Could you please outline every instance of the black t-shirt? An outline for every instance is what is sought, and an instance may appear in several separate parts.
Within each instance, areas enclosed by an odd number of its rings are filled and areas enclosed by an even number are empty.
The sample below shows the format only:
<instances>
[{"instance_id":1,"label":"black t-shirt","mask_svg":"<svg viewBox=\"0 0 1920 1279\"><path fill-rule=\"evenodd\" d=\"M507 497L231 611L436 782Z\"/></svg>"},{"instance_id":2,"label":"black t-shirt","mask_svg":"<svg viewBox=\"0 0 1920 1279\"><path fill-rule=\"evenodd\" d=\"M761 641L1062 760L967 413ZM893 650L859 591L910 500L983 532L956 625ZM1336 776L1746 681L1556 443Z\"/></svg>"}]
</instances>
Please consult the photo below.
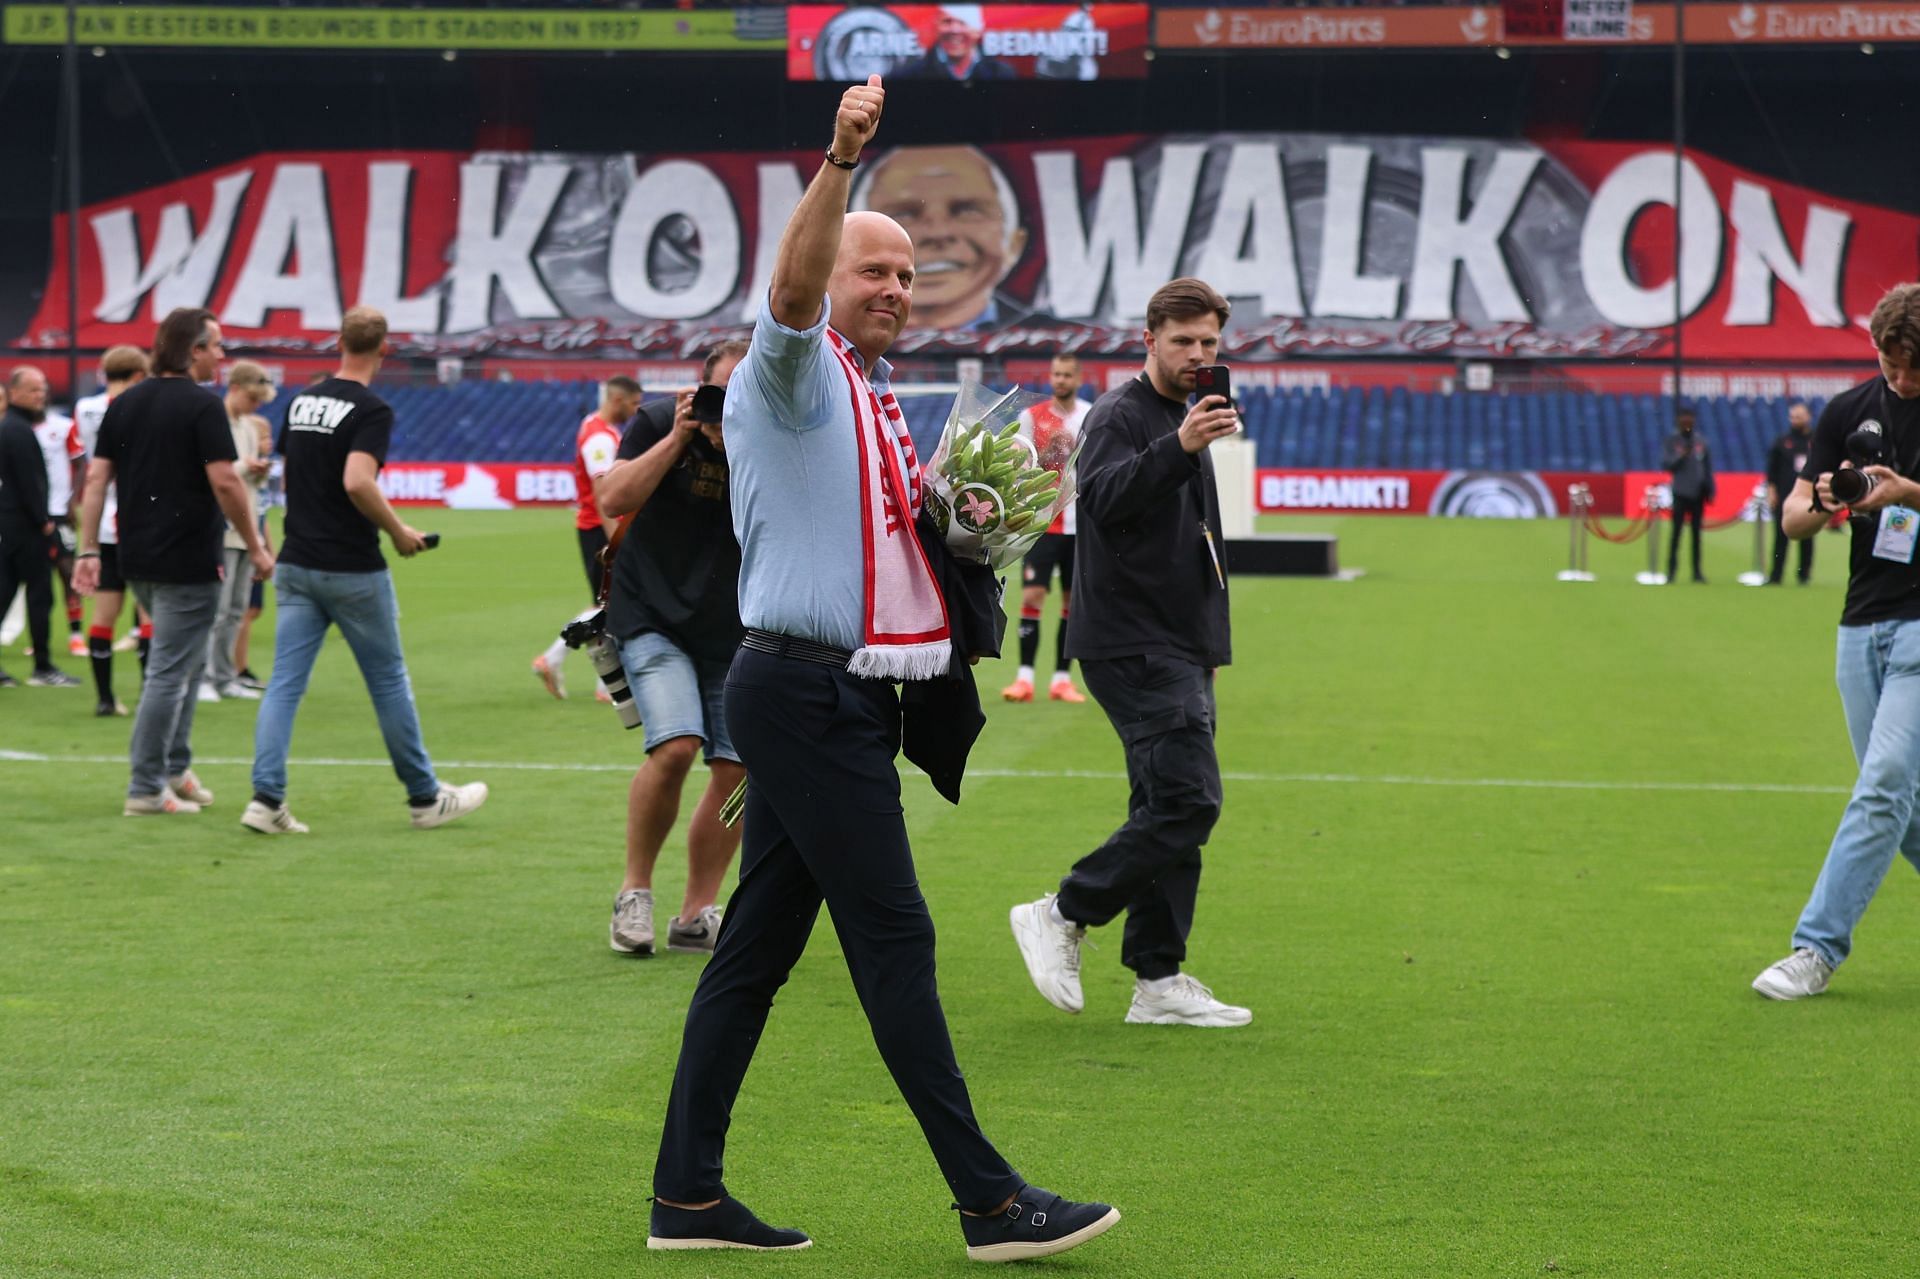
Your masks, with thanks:
<instances>
[{"instance_id":1,"label":"black t-shirt","mask_svg":"<svg viewBox=\"0 0 1920 1279\"><path fill-rule=\"evenodd\" d=\"M697 431L644 506L633 516L615 560L608 609L609 631L623 641L645 632L662 633L691 657L728 661L744 633L737 604L741 554L732 523L727 462L724 454ZM665 398L642 408L624 433L618 457L626 461L642 456L670 433L675 402Z\"/></svg>"},{"instance_id":2,"label":"black t-shirt","mask_svg":"<svg viewBox=\"0 0 1920 1279\"><path fill-rule=\"evenodd\" d=\"M184 377L163 376L146 379L113 399L102 420L94 455L113 461L119 502L118 533L120 571L127 579L179 584L219 580L225 522L205 472L209 462L234 462L237 456L222 398Z\"/></svg>"},{"instance_id":3,"label":"black t-shirt","mask_svg":"<svg viewBox=\"0 0 1920 1279\"><path fill-rule=\"evenodd\" d=\"M285 457L285 531L280 560L303 567L332 572L376 572L387 567L379 547L378 528L355 507L345 489L345 467L350 452L367 452L383 465L387 455L393 423L392 409L362 384L335 377L302 391L288 403L276 447Z\"/></svg>"},{"instance_id":4,"label":"black t-shirt","mask_svg":"<svg viewBox=\"0 0 1920 1279\"><path fill-rule=\"evenodd\" d=\"M1920 400L1900 400L1878 376L1831 399L1816 425L1803 478L1815 483L1821 473L1835 471L1847 457L1845 442L1855 429L1869 421L1879 422L1888 445L1889 466L1910 478L1920 476ZM1841 624L1850 626L1920 618L1920 554L1911 565L1874 557L1872 551L1881 526L1880 511L1851 519L1850 579Z\"/></svg>"}]
</instances>

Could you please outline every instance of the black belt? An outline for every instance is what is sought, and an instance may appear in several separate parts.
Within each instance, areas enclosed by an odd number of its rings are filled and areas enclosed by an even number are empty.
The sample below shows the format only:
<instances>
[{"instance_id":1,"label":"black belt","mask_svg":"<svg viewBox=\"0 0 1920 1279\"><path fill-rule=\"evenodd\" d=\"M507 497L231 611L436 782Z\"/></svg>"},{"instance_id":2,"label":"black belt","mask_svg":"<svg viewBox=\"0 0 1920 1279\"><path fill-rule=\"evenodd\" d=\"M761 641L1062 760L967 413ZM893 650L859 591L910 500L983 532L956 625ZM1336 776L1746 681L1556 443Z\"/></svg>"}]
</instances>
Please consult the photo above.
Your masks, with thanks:
<instances>
[{"instance_id":1,"label":"black belt","mask_svg":"<svg viewBox=\"0 0 1920 1279\"><path fill-rule=\"evenodd\" d=\"M776 656L782 656L846 669L854 655L849 651L793 636L749 628L741 641L741 648Z\"/></svg>"}]
</instances>

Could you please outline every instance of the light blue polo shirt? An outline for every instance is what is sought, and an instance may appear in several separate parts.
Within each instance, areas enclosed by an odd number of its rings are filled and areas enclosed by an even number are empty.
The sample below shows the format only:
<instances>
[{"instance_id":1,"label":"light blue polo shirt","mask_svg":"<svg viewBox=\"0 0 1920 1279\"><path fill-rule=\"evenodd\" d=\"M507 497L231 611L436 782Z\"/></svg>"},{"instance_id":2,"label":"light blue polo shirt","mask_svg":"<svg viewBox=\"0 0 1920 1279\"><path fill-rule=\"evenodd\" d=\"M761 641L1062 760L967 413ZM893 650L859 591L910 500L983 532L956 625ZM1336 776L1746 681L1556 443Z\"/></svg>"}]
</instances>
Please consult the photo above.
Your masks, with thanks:
<instances>
[{"instance_id":1,"label":"light blue polo shirt","mask_svg":"<svg viewBox=\"0 0 1920 1279\"><path fill-rule=\"evenodd\" d=\"M806 330L792 330L776 320L763 298L748 352L729 380L723 413L734 528L743 552L738 590L743 625L852 650L862 647L864 637L860 485L855 416L847 382L826 336L831 302L823 297L819 321ZM875 392L886 394L891 365L880 358L870 373Z\"/></svg>"}]
</instances>

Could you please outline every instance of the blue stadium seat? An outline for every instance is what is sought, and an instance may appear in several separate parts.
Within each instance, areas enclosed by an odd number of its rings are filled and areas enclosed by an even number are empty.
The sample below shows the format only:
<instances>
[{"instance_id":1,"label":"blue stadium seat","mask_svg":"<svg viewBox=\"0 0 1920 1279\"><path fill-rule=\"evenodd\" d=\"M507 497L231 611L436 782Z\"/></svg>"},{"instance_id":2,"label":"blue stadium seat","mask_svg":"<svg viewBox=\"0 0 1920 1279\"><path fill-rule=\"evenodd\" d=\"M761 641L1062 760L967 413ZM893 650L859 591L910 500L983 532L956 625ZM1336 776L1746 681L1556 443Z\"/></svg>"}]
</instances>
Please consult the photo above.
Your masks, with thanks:
<instances>
[{"instance_id":1,"label":"blue stadium seat","mask_svg":"<svg viewBox=\"0 0 1920 1279\"><path fill-rule=\"evenodd\" d=\"M1662 445L1671 428L1672 396L1644 394L1605 394L1566 390L1453 394L1378 386L1369 388L1242 389L1239 396L1260 466L1308 469L1518 469L1613 472L1657 468ZM381 386L397 415L391 455L395 460L567 462L578 421L594 404L595 384L585 381L466 382L452 386ZM1780 397L1700 398L1701 431L1713 445L1718 470L1759 471L1772 440L1784 426L1787 402ZM900 403L918 449L930 456L950 405L946 396L905 394Z\"/></svg>"}]
</instances>

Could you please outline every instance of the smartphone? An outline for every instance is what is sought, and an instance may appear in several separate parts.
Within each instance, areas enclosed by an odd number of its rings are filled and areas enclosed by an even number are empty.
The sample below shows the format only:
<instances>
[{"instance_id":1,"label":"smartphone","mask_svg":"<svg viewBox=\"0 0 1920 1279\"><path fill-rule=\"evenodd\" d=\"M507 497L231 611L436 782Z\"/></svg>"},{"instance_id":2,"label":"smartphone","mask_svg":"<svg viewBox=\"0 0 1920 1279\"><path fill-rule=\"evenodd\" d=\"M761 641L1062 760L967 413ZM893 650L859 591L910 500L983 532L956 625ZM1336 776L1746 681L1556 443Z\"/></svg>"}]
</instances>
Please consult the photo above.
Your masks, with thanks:
<instances>
[{"instance_id":1,"label":"smartphone","mask_svg":"<svg viewBox=\"0 0 1920 1279\"><path fill-rule=\"evenodd\" d=\"M1197 398L1203 399L1213 395L1223 396L1232 406L1232 394L1229 367L1222 365L1201 366L1195 370L1195 387Z\"/></svg>"},{"instance_id":2,"label":"smartphone","mask_svg":"<svg viewBox=\"0 0 1920 1279\"><path fill-rule=\"evenodd\" d=\"M701 385L696 390L689 411L691 417L697 422L713 424L719 424L722 420L725 392L723 387L715 385Z\"/></svg>"},{"instance_id":3,"label":"smartphone","mask_svg":"<svg viewBox=\"0 0 1920 1279\"><path fill-rule=\"evenodd\" d=\"M440 542L440 534L436 532L423 534L423 539L424 549L436 549Z\"/></svg>"}]
</instances>

